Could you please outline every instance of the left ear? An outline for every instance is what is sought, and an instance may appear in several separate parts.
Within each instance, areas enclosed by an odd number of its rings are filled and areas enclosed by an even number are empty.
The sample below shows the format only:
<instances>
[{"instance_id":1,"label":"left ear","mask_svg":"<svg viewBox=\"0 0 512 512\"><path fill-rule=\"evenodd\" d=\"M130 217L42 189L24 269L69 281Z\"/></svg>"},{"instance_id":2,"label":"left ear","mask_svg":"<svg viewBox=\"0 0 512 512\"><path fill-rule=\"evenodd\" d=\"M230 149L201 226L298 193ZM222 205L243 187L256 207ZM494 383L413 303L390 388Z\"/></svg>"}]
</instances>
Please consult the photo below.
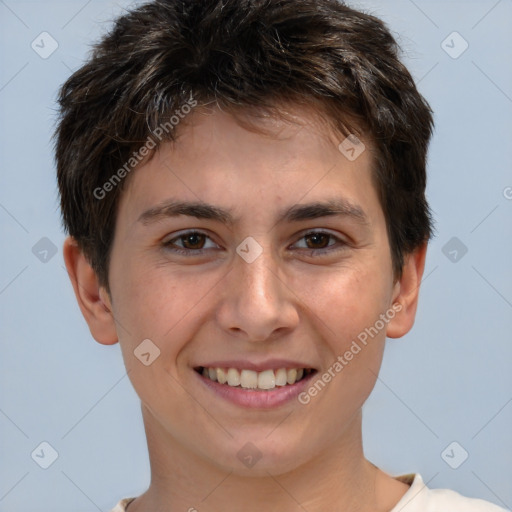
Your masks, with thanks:
<instances>
[{"instance_id":1,"label":"left ear","mask_svg":"<svg viewBox=\"0 0 512 512\"><path fill-rule=\"evenodd\" d=\"M393 302L396 313L393 319L390 320L387 327L386 336L390 338L399 338L405 335L412 327L414 323L418 302L420 286L424 270L427 247L427 243L424 243L412 252L405 255L402 275L395 285L393 296ZM400 304L401 308L399 311L395 304Z\"/></svg>"}]
</instances>

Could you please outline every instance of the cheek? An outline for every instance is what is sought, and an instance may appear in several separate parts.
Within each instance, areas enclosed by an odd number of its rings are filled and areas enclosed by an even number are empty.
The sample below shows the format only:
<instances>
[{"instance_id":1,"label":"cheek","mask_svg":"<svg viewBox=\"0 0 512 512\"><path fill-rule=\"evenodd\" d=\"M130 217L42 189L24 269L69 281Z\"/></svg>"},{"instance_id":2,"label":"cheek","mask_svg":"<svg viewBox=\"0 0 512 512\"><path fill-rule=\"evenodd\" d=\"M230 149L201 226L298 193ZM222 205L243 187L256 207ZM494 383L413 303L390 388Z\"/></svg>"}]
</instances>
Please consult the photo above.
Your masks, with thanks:
<instances>
[{"instance_id":1,"label":"cheek","mask_svg":"<svg viewBox=\"0 0 512 512\"><path fill-rule=\"evenodd\" d=\"M114 299L113 312L118 322L118 332L121 346L127 367L133 367L138 371L140 364L133 353L143 340L150 339L158 348L160 352L159 363L164 370L176 375L177 371L176 366L181 353L189 340L194 338L196 331L204 325L206 317L211 313L212 299L218 286L222 286L222 275L210 272L198 273L196 268L173 270L164 264L150 262L142 256L119 261L116 269L122 269L115 278L112 290Z\"/></svg>"},{"instance_id":2,"label":"cheek","mask_svg":"<svg viewBox=\"0 0 512 512\"><path fill-rule=\"evenodd\" d=\"M316 335L321 341L318 345L325 366L318 378L324 376L330 391L326 393L319 391L319 395L318 407L325 408L325 415L333 405L341 405L344 413L337 413L335 423L343 422L363 404L373 388L382 360L385 342L386 326L379 317L388 310L392 287L392 281L375 260L375 265L363 265L347 267L331 273L329 279L312 281L306 281L304 289L309 290L305 302L314 314L309 314ZM318 382L317 389L323 389L322 384Z\"/></svg>"},{"instance_id":3,"label":"cheek","mask_svg":"<svg viewBox=\"0 0 512 512\"><path fill-rule=\"evenodd\" d=\"M191 309L190 303L193 299L193 294L187 292L194 289L190 282L185 287L183 278L174 278L165 271L164 267L157 268L154 263L146 262L143 257L134 256L117 262L117 274L113 278L112 291L114 298L114 312L119 320L127 327L129 342L136 342L139 337L144 337L159 339L175 324L186 315L187 310Z\"/></svg>"},{"instance_id":4,"label":"cheek","mask_svg":"<svg viewBox=\"0 0 512 512\"><path fill-rule=\"evenodd\" d=\"M117 322L119 339L125 366L134 389L144 404L155 414L163 413L172 416L177 414L177 405L181 400L186 404L186 396L177 382L176 359L191 335L189 331L194 321L194 307L200 300L200 290L184 280L174 279L168 275L164 276L163 268L159 270L153 266L151 272L144 270L150 266L141 258L132 258L133 263L126 261L120 261L117 268L123 270L115 278L115 285L112 289L114 299L113 310ZM161 397L174 397L163 404ZM196 292L187 293L190 289Z\"/></svg>"},{"instance_id":5,"label":"cheek","mask_svg":"<svg viewBox=\"0 0 512 512\"><path fill-rule=\"evenodd\" d=\"M391 281L385 273L377 271L378 266L359 265L332 271L323 278L303 277L302 288L308 292L304 297L304 302L318 320L318 324L332 348L339 352L362 332L366 329L374 325L380 314L384 313L388 307L392 288Z\"/></svg>"},{"instance_id":6,"label":"cheek","mask_svg":"<svg viewBox=\"0 0 512 512\"><path fill-rule=\"evenodd\" d=\"M389 292L386 288L385 282L376 275L368 275L361 273L344 275L332 280L327 284L317 289L317 293L309 295L308 304L315 308L310 318L316 318L314 328L316 335L320 340L318 344L324 366L306 391L307 396L303 396L304 402L309 401L315 409L315 418L320 417L325 419L324 427L326 436L336 438L365 402L373 389L382 362L385 340L385 329L374 329L380 315L387 310L387 299Z\"/></svg>"}]
</instances>

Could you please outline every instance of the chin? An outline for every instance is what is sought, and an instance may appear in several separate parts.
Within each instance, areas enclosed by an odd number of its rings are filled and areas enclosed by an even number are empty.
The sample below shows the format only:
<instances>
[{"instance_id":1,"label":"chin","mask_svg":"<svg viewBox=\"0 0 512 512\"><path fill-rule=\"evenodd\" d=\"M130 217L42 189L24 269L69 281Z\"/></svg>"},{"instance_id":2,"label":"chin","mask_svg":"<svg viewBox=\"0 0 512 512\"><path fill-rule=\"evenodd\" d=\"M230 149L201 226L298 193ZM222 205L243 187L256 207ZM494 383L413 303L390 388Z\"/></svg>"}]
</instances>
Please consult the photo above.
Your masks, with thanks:
<instances>
[{"instance_id":1,"label":"chin","mask_svg":"<svg viewBox=\"0 0 512 512\"><path fill-rule=\"evenodd\" d=\"M284 432L281 436L274 435L266 428L264 434L260 431L258 436L252 436L247 433L242 436L237 436L227 442L222 453L210 455L211 460L224 471L228 471L243 477L267 477L271 475L275 476L293 471L313 457L311 444L305 440L298 440L292 443L289 435ZM304 451L304 446L308 446L308 451Z\"/></svg>"}]
</instances>

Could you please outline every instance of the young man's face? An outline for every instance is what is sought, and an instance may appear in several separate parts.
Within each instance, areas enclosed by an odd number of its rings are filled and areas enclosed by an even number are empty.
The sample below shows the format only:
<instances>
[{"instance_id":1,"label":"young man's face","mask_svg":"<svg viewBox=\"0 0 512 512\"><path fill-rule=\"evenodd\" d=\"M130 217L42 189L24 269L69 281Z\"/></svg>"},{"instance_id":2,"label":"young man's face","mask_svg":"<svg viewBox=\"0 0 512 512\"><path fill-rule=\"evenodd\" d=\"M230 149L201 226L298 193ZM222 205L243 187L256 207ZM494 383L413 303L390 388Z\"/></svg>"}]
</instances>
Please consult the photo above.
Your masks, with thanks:
<instances>
[{"instance_id":1,"label":"young man's face","mask_svg":"<svg viewBox=\"0 0 512 512\"><path fill-rule=\"evenodd\" d=\"M350 150L344 154L337 147L344 137L337 140L302 116L303 126L266 122L275 131L271 137L242 128L230 115L217 111L210 115L192 114L177 143L164 145L151 161L133 173L120 201L109 269L111 301L101 294L116 321L117 333L130 379L142 401L147 429L162 442L168 439L223 468L243 474L277 474L314 459L329 450L341 448L360 436L360 409L373 387L380 367L386 334L399 337L411 327L414 316L417 280L422 270L421 258L395 283L385 220L371 177L372 155L370 144L354 161ZM201 368L235 368L229 373L232 384L241 370L275 370L262 376L242 371L245 385L254 385L257 376L264 387L273 387L272 375L282 384L280 368L315 369L302 381L268 390L249 390L213 381L197 372ZM225 215L208 218L172 214L171 203L203 203L202 213L228 212L233 223L227 224ZM327 215L318 208L303 209L308 205L339 207L340 214ZM245 455L263 456L252 469ZM389 310L396 301L403 303L399 312Z\"/></svg>"}]
</instances>

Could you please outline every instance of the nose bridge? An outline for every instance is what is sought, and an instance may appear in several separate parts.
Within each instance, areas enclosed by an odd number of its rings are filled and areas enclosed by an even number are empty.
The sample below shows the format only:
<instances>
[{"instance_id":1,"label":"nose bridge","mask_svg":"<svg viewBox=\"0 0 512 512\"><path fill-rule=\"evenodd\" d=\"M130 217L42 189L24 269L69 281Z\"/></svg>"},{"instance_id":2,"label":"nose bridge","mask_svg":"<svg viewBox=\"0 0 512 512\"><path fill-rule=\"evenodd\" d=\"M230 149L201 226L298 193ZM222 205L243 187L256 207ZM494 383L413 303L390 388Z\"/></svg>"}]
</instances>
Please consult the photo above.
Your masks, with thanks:
<instances>
[{"instance_id":1,"label":"nose bridge","mask_svg":"<svg viewBox=\"0 0 512 512\"><path fill-rule=\"evenodd\" d=\"M253 239L241 243L237 250L237 255L233 263L233 270L229 274L220 316L222 327L231 331L244 332L248 340L255 341L268 339L275 331L293 327L297 320L297 313L291 301L285 284L279 276L279 270L278 263L269 245L262 246Z\"/></svg>"},{"instance_id":2,"label":"nose bridge","mask_svg":"<svg viewBox=\"0 0 512 512\"><path fill-rule=\"evenodd\" d=\"M274 303L279 300L279 285L274 281L279 281L277 276L278 270L276 263L269 246L260 252L262 253L252 261L245 260L242 256L236 263L237 268L235 272L240 282L242 290L241 296L249 298L253 301L261 300L267 303Z\"/></svg>"}]
</instances>

